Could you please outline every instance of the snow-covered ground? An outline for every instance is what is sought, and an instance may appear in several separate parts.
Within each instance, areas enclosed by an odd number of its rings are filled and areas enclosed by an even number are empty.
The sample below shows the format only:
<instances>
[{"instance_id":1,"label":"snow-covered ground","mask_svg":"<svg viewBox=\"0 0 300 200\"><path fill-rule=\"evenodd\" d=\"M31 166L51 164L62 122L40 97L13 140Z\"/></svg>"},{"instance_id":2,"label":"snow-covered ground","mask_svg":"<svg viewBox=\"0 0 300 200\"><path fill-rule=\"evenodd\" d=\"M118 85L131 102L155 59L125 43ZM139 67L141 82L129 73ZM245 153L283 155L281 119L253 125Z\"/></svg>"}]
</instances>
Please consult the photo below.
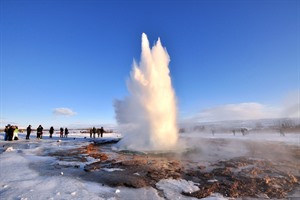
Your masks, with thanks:
<instances>
[{"instance_id":1,"label":"snow-covered ground","mask_svg":"<svg viewBox=\"0 0 300 200\"><path fill-rule=\"evenodd\" d=\"M256 141L277 142L282 142L287 144L296 145L300 145L300 133L286 133L285 136L280 136L280 134L278 133L262 133L250 132L244 136L240 133L236 133L236 135L225 133L216 133L213 135L209 133L185 133L181 134L182 137L195 138L211 138L209 139L217 138L221 139L238 140Z\"/></svg>"},{"instance_id":2,"label":"snow-covered ground","mask_svg":"<svg viewBox=\"0 0 300 200\"><path fill-rule=\"evenodd\" d=\"M51 140L46 132L42 140L35 139L35 133L32 133L29 141L25 141L25 133L19 133L20 140L16 141L3 141L4 133L0 133L0 199L21 199L25 200L38 199L109 199L126 199L130 200L141 199L149 199L153 200L166 199L174 200L178 199L195 199L189 197L183 196L181 192L192 192L197 190L196 184L190 181L169 179L167 180L162 180L156 184L157 189L150 187L137 189L122 187L113 188L98 183L86 181L74 176L65 176L71 168L65 168L55 175L49 173L49 169L44 168L45 164L51 166L58 163L62 165L78 165L82 170L85 164L97 161L96 159L90 158L86 163L78 163L62 161L58 161L53 157L46 156L40 153L46 151L66 150L76 147L87 145L94 140L89 138L89 134L83 134L78 131L70 131L69 138L64 138L60 139L56 133ZM195 137L216 138L224 138L234 140L265 140L277 142L283 142L295 145L300 145L300 140L299 134L288 134L284 137L277 135L264 134L260 135L235 136L228 134L215 134L214 136L207 134L185 134L181 137L197 138ZM110 140L116 140L122 135L113 133L111 134L105 134L103 139L96 138L97 141ZM204 199L209 200L221 200L228 199L218 194L214 194Z\"/></svg>"}]
</instances>

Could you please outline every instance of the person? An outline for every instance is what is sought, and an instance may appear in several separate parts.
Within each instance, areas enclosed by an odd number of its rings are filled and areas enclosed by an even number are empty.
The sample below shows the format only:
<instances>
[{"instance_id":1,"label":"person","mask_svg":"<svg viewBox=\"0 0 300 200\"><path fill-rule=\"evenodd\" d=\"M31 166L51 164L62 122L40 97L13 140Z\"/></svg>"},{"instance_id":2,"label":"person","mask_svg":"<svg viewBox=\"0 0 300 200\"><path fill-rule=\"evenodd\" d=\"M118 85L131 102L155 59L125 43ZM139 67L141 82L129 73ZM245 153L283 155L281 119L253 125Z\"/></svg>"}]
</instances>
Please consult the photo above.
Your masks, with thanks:
<instances>
[{"instance_id":1,"label":"person","mask_svg":"<svg viewBox=\"0 0 300 200\"><path fill-rule=\"evenodd\" d=\"M63 138L63 131L64 131L62 127L60 129L60 137Z\"/></svg>"},{"instance_id":2,"label":"person","mask_svg":"<svg viewBox=\"0 0 300 200\"><path fill-rule=\"evenodd\" d=\"M104 131L105 132L102 126L100 129L101 139L103 136ZM98 137L99 137L99 136L98 135Z\"/></svg>"},{"instance_id":3,"label":"person","mask_svg":"<svg viewBox=\"0 0 300 200\"><path fill-rule=\"evenodd\" d=\"M52 125L49 130L50 136L51 139L54 132L54 129Z\"/></svg>"},{"instance_id":4,"label":"person","mask_svg":"<svg viewBox=\"0 0 300 200\"><path fill-rule=\"evenodd\" d=\"M99 139L100 133L100 129L98 127L96 130L98 137Z\"/></svg>"},{"instance_id":5,"label":"person","mask_svg":"<svg viewBox=\"0 0 300 200\"><path fill-rule=\"evenodd\" d=\"M7 141L8 139L8 130L10 126L10 125L9 123L6 127L5 125L5 129L4 132L5 130L4 140Z\"/></svg>"},{"instance_id":6,"label":"person","mask_svg":"<svg viewBox=\"0 0 300 200\"><path fill-rule=\"evenodd\" d=\"M30 140L29 139L31 132L31 126L30 124L27 128L26 140Z\"/></svg>"},{"instance_id":7,"label":"person","mask_svg":"<svg viewBox=\"0 0 300 200\"><path fill-rule=\"evenodd\" d=\"M8 141L12 141L13 139L14 127L12 126L10 126L8 130Z\"/></svg>"},{"instance_id":8,"label":"person","mask_svg":"<svg viewBox=\"0 0 300 200\"><path fill-rule=\"evenodd\" d=\"M37 137L38 139L42 139L43 129L43 128L40 124L39 127L37 129Z\"/></svg>"},{"instance_id":9,"label":"person","mask_svg":"<svg viewBox=\"0 0 300 200\"><path fill-rule=\"evenodd\" d=\"M69 133L68 129L66 127L65 130L65 135L66 139Z\"/></svg>"},{"instance_id":10,"label":"person","mask_svg":"<svg viewBox=\"0 0 300 200\"><path fill-rule=\"evenodd\" d=\"M241 128L241 132L244 137L247 133L248 129L246 128Z\"/></svg>"},{"instance_id":11,"label":"person","mask_svg":"<svg viewBox=\"0 0 300 200\"><path fill-rule=\"evenodd\" d=\"M18 140L19 139L18 136L19 131L18 126L15 126L15 128L13 134L13 140Z\"/></svg>"},{"instance_id":12,"label":"person","mask_svg":"<svg viewBox=\"0 0 300 200\"><path fill-rule=\"evenodd\" d=\"M94 129L90 129L90 138L92 138L93 130Z\"/></svg>"},{"instance_id":13,"label":"person","mask_svg":"<svg viewBox=\"0 0 300 200\"><path fill-rule=\"evenodd\" d=\"M235 132L237 131L233 130L232 131L234 136L235 136Z\"/></svg>"},{"instance_id":14,"label":"person","mask_svg":"<svg viewBox=\"0 0 300 200\"><path fill-rule=\"evenodd\" d=\"M96 128L94 126L92 130L93 134L93 138L95 138L96 130Z\"/></svg>"},{"instance_id":15,"label":"person","mask_svg":"<svg viewBox=\"0 0 300 200\"><path fill-rule=\"evenodd\" d=\"M280 132L280 136L285 136L284 129L285 128L284 124L282 124L279 131Z\"/></svg>"}]
</instances>

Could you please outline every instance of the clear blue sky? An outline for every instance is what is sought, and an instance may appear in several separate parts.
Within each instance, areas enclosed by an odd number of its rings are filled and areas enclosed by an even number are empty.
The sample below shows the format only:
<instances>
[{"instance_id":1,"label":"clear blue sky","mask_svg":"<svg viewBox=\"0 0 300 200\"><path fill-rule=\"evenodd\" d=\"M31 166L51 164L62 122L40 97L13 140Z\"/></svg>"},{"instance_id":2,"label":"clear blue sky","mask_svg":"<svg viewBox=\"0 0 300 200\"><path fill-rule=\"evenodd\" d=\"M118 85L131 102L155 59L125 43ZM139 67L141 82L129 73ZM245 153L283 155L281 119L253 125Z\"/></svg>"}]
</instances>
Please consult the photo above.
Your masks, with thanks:
<instances>
[{"instance_id":1,"label":"clear blue sky","mask_svg":"<svg viewBox=\"0 0 300 200\"><path fill-rule=\"evenodd\" d=\"M267 107L280 107L281 101L291 92L299 91L299 68L300 2L296 0L238 0L150 1L42 0L0 0L1 11L1 124L16 123L22 126L43 124L46 128L51 125L62 126L115 123L113 101L124 97L128 94L125 82L131 70L133 59L139 60L140 56L141 34L145 31L152 45L160 37L171 58L170 67L172 80L177 98L180 119L191 117L206 109L224 105L254 102ZM71 109L64 112L57 108ZM67 116L72 111L74 115Z\"/></svg>"}]
</instances>

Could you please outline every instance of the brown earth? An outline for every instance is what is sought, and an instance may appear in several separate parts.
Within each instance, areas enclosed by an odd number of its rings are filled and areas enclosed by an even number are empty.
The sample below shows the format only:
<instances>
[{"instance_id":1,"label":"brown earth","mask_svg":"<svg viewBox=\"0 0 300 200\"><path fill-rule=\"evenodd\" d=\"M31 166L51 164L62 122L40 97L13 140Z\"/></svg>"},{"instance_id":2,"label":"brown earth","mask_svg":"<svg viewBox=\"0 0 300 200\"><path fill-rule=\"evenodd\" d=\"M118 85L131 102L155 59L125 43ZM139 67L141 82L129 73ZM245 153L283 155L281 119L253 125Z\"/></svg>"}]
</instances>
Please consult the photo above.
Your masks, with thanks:
<instances>
[{"instance_id":1,"label":"brown earth","mask_svg":"<svg viewBox=\"0 0 300 200\"><path fill-rule=\"evenodd\" d=\"M282 198L286 198L288 194L300 186L300 170L299 166L300 154L300 150L298 146L278 144L268 144L273 153L269 156L270 150L266 150L265 143L244 142L244 146L248 149L247 153L242 156L234 156L229 159L220 159L209 162L194 161L193 156L198 154L197 150L192 150L179 154L175 153L153 154L145 154L133 152L115 152L111 150L104 145L91 144L87 146L73 149L67 152L61 152L59 151L49 154L62 161L75 160L82 162L86 162L88 156L101 160L84 166L84 172L77 174L80 178L101 183L111 186L124 186L138 188L148 186L156 187L156 183L163 179L169 178L190 180L199 184L199 190L192 193L183 193L184 195L199 198L207 197L213 193L219 193L226 197ZM104 169L116 169L114 168L123 169L115 171L109 172ZM214 143L217 141L210 141Z\"/></svg>"}]
</instances>

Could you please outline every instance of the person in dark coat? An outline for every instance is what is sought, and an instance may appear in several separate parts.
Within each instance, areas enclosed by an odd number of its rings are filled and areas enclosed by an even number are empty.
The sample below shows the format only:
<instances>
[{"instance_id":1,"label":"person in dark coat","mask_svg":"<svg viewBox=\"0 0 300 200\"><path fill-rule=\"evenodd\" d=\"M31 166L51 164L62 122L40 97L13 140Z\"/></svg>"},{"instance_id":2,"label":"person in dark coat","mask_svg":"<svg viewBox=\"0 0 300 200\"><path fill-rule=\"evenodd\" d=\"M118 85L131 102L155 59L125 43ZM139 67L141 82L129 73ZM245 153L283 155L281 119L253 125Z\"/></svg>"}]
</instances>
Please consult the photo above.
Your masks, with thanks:
<instances>
[{"instance_id":1,"label":"person in dark coat","mask_svg":"<svg viewBox=\"0 0 300 200\"><path fill-rule=\"evenodd\" d=\"M54 132L54 129L52 125L49 130L50 136L51 139Z\"/></svg>"},{"instance_id":2,"label":"person in dark coat","mask_svg":"<svg viewBox=\"0 0 300 200\"><path fill-rule=\"evenodd\" d=\"M26 140L30 140L29 139L32 129L31 128L31 126L30 124L27 128Z\"/></svg>"},{"instance_id":3,"label":"person in dark coat","mask_svg":"<svg viewBox=\"0 0 300 200\"><path fill-rule=\"evenodd\" d=\"M60 129L60 137L62 138L63 137L63 133L64 131L62 127Z\"/></svg>"},{"instance_id":4,"label":"person in dark coat","mask_svg":"<svg viewBox=\"0 0 300 200\"><path fill-rule=\"evenodd\" d=\"M6 127L5 125L5 129L4 132L5 130L4 140L7 141L8 139L8 130L10 126L10 125L9 123Z\"/></svg>"},{"instance_id":5,"label":"person in dark coat","mask_svg":"<svg viewBox=\"0 0 300 200\"><path fill-rule=\"evenodd\" d=\"M10 126L8 130L8 141L12 141L13 139L14 127L12 126Z\"/></svg>"},{"instance_id":6,"label":"person in dark coat","mask_svg":"<svg viewBox=\"0 0 300 200\"><path fill-rule=\"evenodd\" d=\"M66 139L69 133L68 129L66 127L65 130L65 135Z\"/></svg>"},{"instance_id":7,"label":"person in dark coat","mask_svg":"<svg viewBox=\"0 0 300 200\"><path fill-rule=\"evenodd\" d=\"M100 130L101 138L103 137L103 133L105 132L102 126L99 130Z\"/></svg>"},{"instance_id":8,"label":"person in dark coat","mask_svg":"<svg viewBox=\"0 0 300 200\"><path fill-rule=\"evenodd\" d=\"M39 127L37 129L37 137L38 139L42 139L43 129L43 128L40 124Z\"/></svg>"},{"instance_id":9,"label":"person in dark coat","mask_svg":"<svg viewBox=\"0 0 300 200\"><path fill-rule=\"evenodd\" d=\"M96 128L94 126L92 130L93 134L93 138L95 138L96 130Z\"/></svg>"},{"instance_id":10,"label":"person in dark coat","mask_svg":"<svg viewBox=\"0 0 300 200\"><path fill-rule=\"evenodd\" d=\"M93 130L94 129L90 129L90 138L92 138Z\"/></svg>"}]
</instances>

